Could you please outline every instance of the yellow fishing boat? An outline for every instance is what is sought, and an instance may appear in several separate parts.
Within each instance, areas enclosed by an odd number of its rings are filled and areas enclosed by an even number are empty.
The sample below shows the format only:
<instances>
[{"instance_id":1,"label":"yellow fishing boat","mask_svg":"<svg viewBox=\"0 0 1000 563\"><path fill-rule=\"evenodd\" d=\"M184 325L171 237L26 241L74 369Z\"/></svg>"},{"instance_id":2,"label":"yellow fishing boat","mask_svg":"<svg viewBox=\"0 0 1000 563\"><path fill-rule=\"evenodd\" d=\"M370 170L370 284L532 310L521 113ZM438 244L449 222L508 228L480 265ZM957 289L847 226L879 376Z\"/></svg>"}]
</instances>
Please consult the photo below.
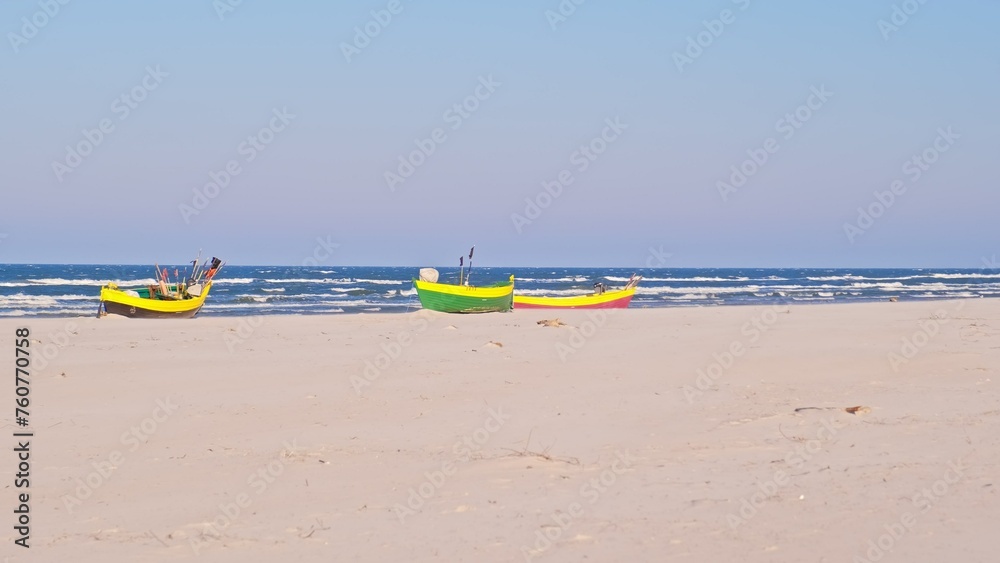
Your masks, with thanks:
<instances>
[{"instance_id":1,"label":"yellow fishing boat","mask_svg":"<svg viewBox=\"0 0 1000 563\"><path fill-rule=\"evenodd\" d=\"M98 315L116 314L132 318L192 318L200 311L210 292L213 278L224 264L218 259L214 258L200 267L195 259L188 282L170 284L166 283L167 273L166 268L161 272L158 266L156 283L141 287L121 288L111 281L101 288Z\"/></svg>"},{"instance_id":2,"label":"yellow fishing boat","mask_svg":"<svg viewBox=\"0 0 1000 563\"><path fill-rule=\"evenodd\" d=\"M551 309L600 309L627 308L634 295L641 276L633 275L624 288L620 290L608 291L602 282L595 285L595 291L591 294L562 297L530 296L514 294L513 303L516 309L546 308Z\"/></svg>"}]
</instances>

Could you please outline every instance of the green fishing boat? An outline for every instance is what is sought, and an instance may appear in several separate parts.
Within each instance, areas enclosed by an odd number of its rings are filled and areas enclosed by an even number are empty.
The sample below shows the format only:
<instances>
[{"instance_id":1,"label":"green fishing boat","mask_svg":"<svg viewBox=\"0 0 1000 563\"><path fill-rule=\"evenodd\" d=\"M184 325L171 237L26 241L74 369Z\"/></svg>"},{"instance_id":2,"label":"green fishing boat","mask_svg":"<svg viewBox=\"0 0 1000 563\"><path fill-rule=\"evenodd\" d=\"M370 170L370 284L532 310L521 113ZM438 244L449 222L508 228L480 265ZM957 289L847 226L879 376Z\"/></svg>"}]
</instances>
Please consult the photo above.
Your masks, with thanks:
<instances>
[{"instance_id":1,"label":"green fishing boat","mask_svg":"<svg viewBox=\"0 0 1000 563\"><path fill-rule=\"evenodd\" d=\"M446 313L469 313L504 312L512 310L513 299L514 276L510 276L509 281L483 286L472 286L436 283L415 279L414 284L418 297L423 308Z\"/></svg>"},{"instance_id":2,"label":"green fishing boat","mask_svg":"<svg viewBox=\"0 0 1000 563\"><path fill-rule=\"evenodd\" d=\"M432 268L421 269L419 279L414 279L413 283L422 307L431 310L449 313L468 313L507 312L513 308L514 275L511 275L508 281L482 286L473 286L469 284L474 246L469 254L469 275L465 275L462 258L459 261L461 270L458 284L438 283L439 272Z\"/></svg>"}]
</instances>

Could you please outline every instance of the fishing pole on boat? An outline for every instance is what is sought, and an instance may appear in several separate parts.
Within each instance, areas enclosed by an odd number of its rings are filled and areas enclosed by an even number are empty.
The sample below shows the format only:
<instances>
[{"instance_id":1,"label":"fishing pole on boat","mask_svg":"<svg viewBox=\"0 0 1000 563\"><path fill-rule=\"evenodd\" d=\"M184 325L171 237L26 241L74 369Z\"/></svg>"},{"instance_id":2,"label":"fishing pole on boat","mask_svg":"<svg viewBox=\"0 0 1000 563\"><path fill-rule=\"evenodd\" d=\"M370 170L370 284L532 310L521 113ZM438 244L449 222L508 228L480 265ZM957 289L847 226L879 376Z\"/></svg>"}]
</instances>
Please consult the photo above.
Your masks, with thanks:
<instances>
[{"instance_id":1,"label":"fishing pole on boat","mask_svg":"<svg viewBox=\"0 0 1000 563\"><path fill-rule=\"evenodd\" d=\"M166 268L161 272L157 262L153 264L156 270L156 275L155 279L158 286L162 295L167 295L167 289L166 284L164 279L166 275Z\"/></svg>"},{"instance_id":2,"label":"fishing pole on boat","mask_svg":"<svg viewBox=\"0 0 1000 563\"><path fill-rule=\"evenodd\" d=\"M464 279L463 275L464 271L464 255L460 257L460 274L459 285L463 285L463 281Z\"/></svg>"},{"instance_id":3,"label":"fishing pole on boat","mask_svg":"<svg viewBox=\"0 0 1000 563\"><path fill-rule=\"evenodd\" d=\"M465 279L465 284L468 285L471 277L472 264L475 245L470 248L469 259L470 263L468 272Z\"/></svg>"},{"instance_id":4,"label":"fishing pole on boat","mask_svg":"<svg viewBox=\"0 0 1000 563\"><path fill-rule=\"evenodd\" d=\"M208 268L209 260L207 259L199 266L196 281L200 283L204 277Z\"/></svg>"},{"instance_id":5,"label":"fishing pole on boat","mask_svg":"<svg viewBox=\"0 0 1000 563\"><path fill-rule=\"evenodd\" d=\"M202 251L200 248L199 252L195 260L191 262L192 266L191 273L188 277L188 285L192 285L194 282L198 263L200 260Z\"/></svg>"},{"instance_id":6,"label":"fishing pole on boat","mask_svg":"<svg viewBox=\"0 0 1000 563\"><path fill-rule=\"evenodd\" d=\"M196 278L196 283L200 283L203 277L208 263L208 259L207 259L198 266Z\"/></svg>"},{"instance_id":7,"label":"fishing pole on boat","mask_svg":"<svg viewBox=\"0 0 1000 563\"><path fill-rule=\"evenodd\" d=\"M200 283L205 277L205 275L208 271L208 257L205 260L198 269L198 282Z\"/></svg>"}]
</instances>

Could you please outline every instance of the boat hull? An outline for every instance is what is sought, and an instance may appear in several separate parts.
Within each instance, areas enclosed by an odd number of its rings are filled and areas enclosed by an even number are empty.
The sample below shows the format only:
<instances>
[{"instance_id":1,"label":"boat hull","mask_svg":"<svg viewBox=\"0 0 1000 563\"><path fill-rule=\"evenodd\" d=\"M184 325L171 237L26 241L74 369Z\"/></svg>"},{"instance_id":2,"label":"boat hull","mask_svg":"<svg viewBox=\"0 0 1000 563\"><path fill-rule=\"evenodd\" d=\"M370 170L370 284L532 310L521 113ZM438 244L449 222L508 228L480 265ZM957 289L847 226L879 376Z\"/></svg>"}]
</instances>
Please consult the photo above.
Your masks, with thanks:
<instances>
[{"instance_id":1,"label":"boat hull","mask_svg":"<svg viewBox=\"0 0 1000 563\"><path fill-rule=\"evenodd\" d=\"M151 319L176 318L180 319L193 318L201 309L200 305L190 310L171 312L163 312L145 308L138 306L125 305L111 301L104 301L104 310L109 314L115 314L125 316L130 318Z\"/></svg>"},{"instance_id":2,"label":"boat hull","mask_svg":"<svg viewBox=\"0 0 1000 563\"><path fill-rule=\"evenodd\" d=\"M414 280L414 285L419 299L423 308L446 313L474 313L503 312L510 311L513 306L513 275L510 281L492 286L465 286L425 282L421 280Z\"/></svg>"},{"instance_id":3,"label":"boat hull","mask_svg":"<svg viewBox=\"0 0 1000 563\"><path fill-rule=\"evenodd\" d=\"M514 307L518 309L623 309L628 307L635 293L635 288L626 290L606 292L602 294L594 294L566 297L542 297L515 295L513 299Z\"/></svg>"},{"instance_id":4,"label":"boat hull","mask_svg":"<svg viewBox=\"0 0 1000 563\"><path fill-rule=\"evenodd\" d=\"M180 300L161 300L132 296L118 289L106 286L101 289L101 305L108 314L116 314L131 318L157 319L170 318L191 318L197 315L204 304L211 288L211 284L204 286L203 293L198 297Z\"/></svg>"}]
</instances>

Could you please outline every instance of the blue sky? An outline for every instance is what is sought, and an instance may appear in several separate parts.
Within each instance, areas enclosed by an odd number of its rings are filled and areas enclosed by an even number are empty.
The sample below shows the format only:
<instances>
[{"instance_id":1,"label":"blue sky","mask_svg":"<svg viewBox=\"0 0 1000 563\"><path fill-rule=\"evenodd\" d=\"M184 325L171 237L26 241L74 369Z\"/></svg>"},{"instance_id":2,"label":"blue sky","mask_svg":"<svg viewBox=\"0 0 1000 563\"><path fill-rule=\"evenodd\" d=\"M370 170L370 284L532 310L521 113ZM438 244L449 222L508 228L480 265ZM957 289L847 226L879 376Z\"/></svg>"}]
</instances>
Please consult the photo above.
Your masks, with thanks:
<instances>
[{"instance_id":1,"label":"blue sky","mask_svg":"<svg viewBox=\"0 0 1000 563\"><path fill-rule=\"evenodd\" d=\"M0 3L0 107L4 116L0 151L0 262L110 263L183 262L199 249L241 264L299 264L316 253L318 238L339 244L324 260L330 265L445 265L474 243L479 265L643 266L654 247L672 255L662 266L978 267L982 257L1000 253L996 159L1000 90L1000 3L984 0L798 2L751 0L699 2L603 1L415 2L264 2L249 0L219 14L224 1L71 3L45 14L43 2ZM732 183L733 168L751 171L739 188Z\"/></svg>"}]
</instances>

